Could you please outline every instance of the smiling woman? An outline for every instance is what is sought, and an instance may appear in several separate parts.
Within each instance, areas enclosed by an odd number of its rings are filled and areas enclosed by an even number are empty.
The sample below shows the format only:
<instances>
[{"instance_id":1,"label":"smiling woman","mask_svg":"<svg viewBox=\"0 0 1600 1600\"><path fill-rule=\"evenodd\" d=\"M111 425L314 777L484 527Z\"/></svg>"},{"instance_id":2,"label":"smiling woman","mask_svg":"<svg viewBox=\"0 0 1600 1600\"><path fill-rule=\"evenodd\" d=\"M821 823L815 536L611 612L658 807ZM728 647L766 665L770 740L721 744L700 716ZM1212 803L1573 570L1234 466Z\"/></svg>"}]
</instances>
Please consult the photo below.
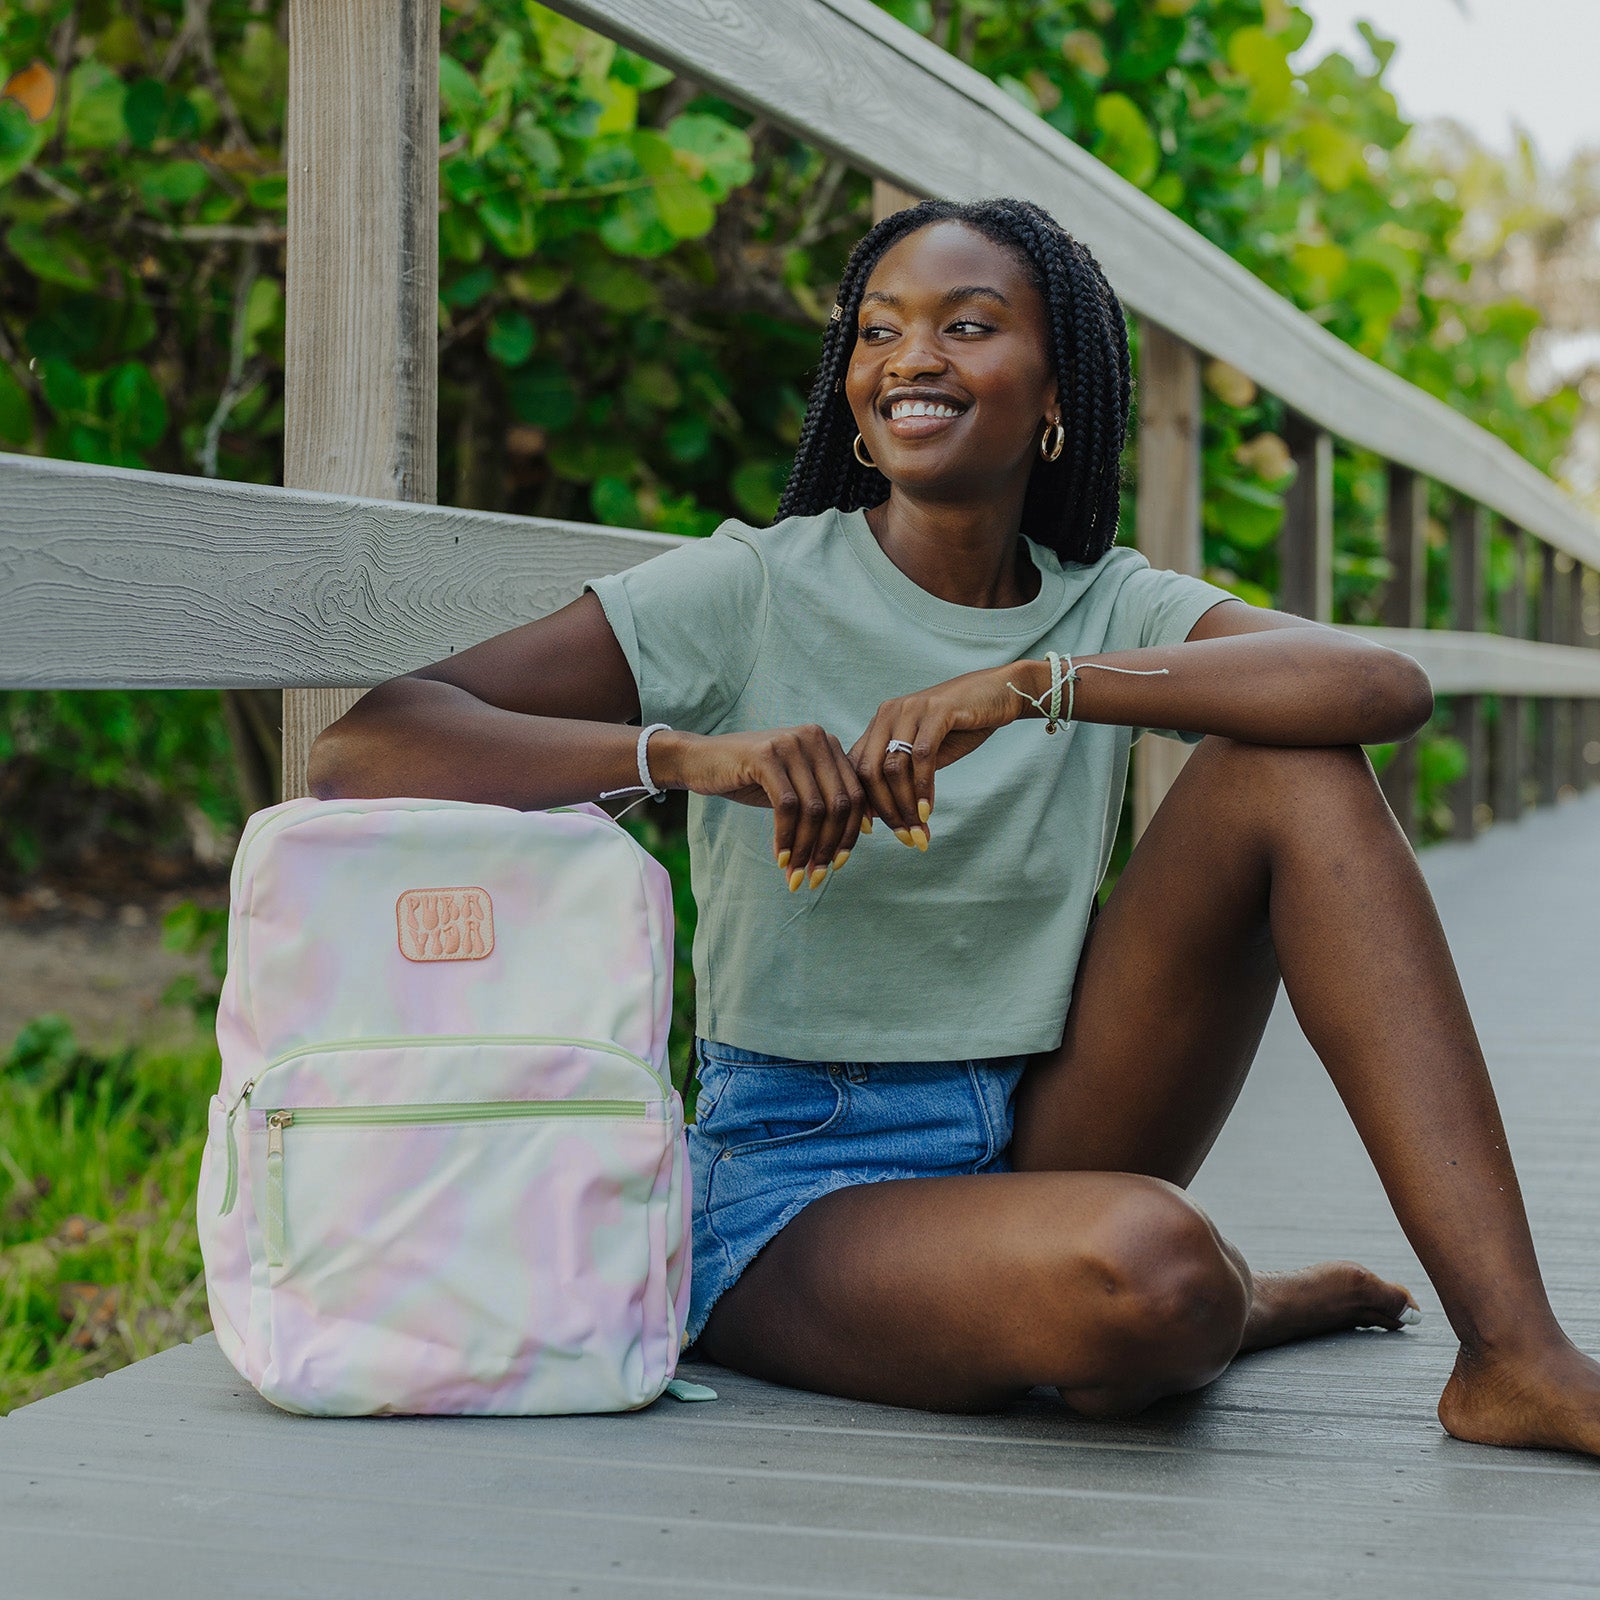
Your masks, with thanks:
<instances>
[{"instance_id":1,"label":"smiling woman","mask_svg":"<svg viewBox=\"0 0 1600 1600\"><path fill-rule=\"evenodd\" d=\"M736 522L626 572L595 579L570 606L372 691L316 742L310 778L318 795L416 794L546 808L646 782L688 790L701 1102L690 1140L694 1238L690 1335L712 1359L783 1382L874 1400L952 1410L994 1407L1045 1383L1080 1413L1123 1412L1207 1383L1240 1353L1342 1327L1400 1328L1419 1314L1408 1291L1346 1261L1279 1275L1254 1273L1184 1192L1237 1097L1281 982L1353 1118L1462 1345L1439 1415L1461 1438L1600 1451L1600 1368L1570 1345L1549 1310L1483 1058L1427 888L1359 746L1409 735L1431 712L1429 682L1409 657L1300 618L1253 607L1114 543L1130 383L1123 312L1089 253L1037 205L1004 200L921 203L874 226L848 261L779 518L765 530ZM1151 730L1197 746L1096 915L1134 739Z\"/></svg>"}]
</instances>

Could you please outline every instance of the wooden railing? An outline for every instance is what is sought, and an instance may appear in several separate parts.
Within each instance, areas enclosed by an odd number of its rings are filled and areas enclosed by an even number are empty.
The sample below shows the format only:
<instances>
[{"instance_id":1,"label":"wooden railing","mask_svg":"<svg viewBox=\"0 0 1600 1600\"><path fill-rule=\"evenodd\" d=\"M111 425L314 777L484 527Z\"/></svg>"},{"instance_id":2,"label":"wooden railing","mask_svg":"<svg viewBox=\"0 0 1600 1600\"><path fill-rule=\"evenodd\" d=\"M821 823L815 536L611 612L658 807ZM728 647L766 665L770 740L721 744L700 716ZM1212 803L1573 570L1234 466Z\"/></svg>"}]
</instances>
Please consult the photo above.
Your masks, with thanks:
<instances>
[{"instance_id":1,"label":"wooden railing","mask_svg":"<svg viewBox=\"0 0 1600 1600\"><path fill-rule=\"evenodd\" d=\"M375 30L370 0L291 0L286 490L0 456L0 682L19 685L286 685L285 792L298 792L310 737L363 686L441 656L572 599L585 577L627 566L677 542L647 533L405 504L432 499L433 323L437 284L435 208L397 203L393 151L404 147L414 178L437 165L437 8L423 0L387 0L391 26ZM1140 326L1136 540L1155 566L1201 571L1201 365L1208 356L1228 361L1284 403L1297 472L1281 534L1279 607L1322 621L1332 617L1334 439L1388 461L1384 627L1350 629L1402 649L1425 666L1469 758L1451 801L1457 836L1597 781L1600 759L1600 526L1503 443L1343 344L1220 251L979 75L863 0L554 0L557 8L872 174L879 215L919 196L1023 195L1048 208L1094 251ZM1428 481L1452 491L1451 630L1424 627ZM1142 828L1189 749L1173 741L1144 739L1136 750L1135 828ZM1514 538L1520 561L1492 630L1485 612L1485 544L1492 517ZM1392 806L1415 837L1413 750L1403 745L1383 776ZM1486 739L1485 696L1499 698L1494 747ZM388 195L381 218L349 196Z\"/></svg>"}]
</instances>

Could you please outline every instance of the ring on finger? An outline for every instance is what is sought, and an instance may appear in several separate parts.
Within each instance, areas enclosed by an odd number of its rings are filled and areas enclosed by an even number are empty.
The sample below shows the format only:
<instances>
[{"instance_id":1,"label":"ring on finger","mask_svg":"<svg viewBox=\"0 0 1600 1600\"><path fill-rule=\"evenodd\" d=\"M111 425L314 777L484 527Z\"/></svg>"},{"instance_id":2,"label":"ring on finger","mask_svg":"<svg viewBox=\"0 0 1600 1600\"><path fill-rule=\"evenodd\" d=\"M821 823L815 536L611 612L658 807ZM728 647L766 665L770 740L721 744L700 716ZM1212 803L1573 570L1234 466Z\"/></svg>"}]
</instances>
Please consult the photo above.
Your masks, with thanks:
<instances>
[{"instance_id":1,"label":"ring on finger","mask_svg":"<svg viewBox=\"0 0 1600 1600\"><path fill-rule=\"evenodd\" d=\"M914 753L914 746L909 742L899 739L891 739L886 748L886 755L898 752Z\"/></svg>"}]
</instances>

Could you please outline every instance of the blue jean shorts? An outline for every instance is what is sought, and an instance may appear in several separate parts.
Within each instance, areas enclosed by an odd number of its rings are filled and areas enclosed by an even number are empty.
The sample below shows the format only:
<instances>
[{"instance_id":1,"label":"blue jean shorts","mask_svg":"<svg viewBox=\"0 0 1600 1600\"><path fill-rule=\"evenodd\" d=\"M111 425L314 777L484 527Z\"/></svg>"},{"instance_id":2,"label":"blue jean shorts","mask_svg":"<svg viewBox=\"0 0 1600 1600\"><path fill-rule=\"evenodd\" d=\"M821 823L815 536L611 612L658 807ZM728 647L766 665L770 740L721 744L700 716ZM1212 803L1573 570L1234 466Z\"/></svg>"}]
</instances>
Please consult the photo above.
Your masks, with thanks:
<instances>
[{"instance_id":1,"label":"blue jean shorts","mask_svg":"<svg viewBox=\"0 0 1600 1600\"><path fill-rule=\"evenodd\" d=\"M692 1285L687 1341L698 1339L717 1300L772 1238L808 1204L833 1190L883 1180L1007 1171L1014 1094L1028 1059L1026 1055L970 1060L871 1063L794 1060L695 1038L694 1057L700 1085L694 1122L687 1132L693 1191Z\"/></svg>"}]
</instances>

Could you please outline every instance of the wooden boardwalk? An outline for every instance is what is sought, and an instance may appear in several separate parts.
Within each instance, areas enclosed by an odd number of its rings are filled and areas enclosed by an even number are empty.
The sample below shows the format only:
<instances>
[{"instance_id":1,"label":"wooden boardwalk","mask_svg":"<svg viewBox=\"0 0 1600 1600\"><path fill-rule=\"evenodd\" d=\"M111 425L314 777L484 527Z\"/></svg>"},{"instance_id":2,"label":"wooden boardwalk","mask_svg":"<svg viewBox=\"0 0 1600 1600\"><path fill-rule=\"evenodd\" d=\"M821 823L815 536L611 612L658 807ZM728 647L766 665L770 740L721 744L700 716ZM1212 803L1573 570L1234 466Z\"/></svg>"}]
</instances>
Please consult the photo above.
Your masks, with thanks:
<instances>
[{"instance_id":1,"label":"wooden boardwalk","mask_svg":"<svg viewBox=\"0 0 1600 1600\"><path fill-rule=\"evenodd\" d=\"M1344 1336L1248 1358L1206 1392L1126 1423L1073 1421L1044 1394L1001 1417L951 1418L811 1396L696 1367L723 1395L716 1405L661 1403L637 1415L583 1419L307 1421L275 1413L234 1376L208 1338L18 1412L0 1425L0 1592L8 1600L428 1597L577 1595L1030 1596L1447 1597L1600 1595L1600 1466L1553 1454L1486 1450L1447 1439L1432 1413L1454 1349L1440 1312L1287 1005L1279 1004L1251 1085L1196 1189L1221 1224L1265 1268L1351 1254L1410 1282L1427 1313L1418 1329ZM1423 854L1494 1070L1558 1311L1589 1350L1600 1339L1600 792L1460 844Z\"/></svg>"}]
</instances>

